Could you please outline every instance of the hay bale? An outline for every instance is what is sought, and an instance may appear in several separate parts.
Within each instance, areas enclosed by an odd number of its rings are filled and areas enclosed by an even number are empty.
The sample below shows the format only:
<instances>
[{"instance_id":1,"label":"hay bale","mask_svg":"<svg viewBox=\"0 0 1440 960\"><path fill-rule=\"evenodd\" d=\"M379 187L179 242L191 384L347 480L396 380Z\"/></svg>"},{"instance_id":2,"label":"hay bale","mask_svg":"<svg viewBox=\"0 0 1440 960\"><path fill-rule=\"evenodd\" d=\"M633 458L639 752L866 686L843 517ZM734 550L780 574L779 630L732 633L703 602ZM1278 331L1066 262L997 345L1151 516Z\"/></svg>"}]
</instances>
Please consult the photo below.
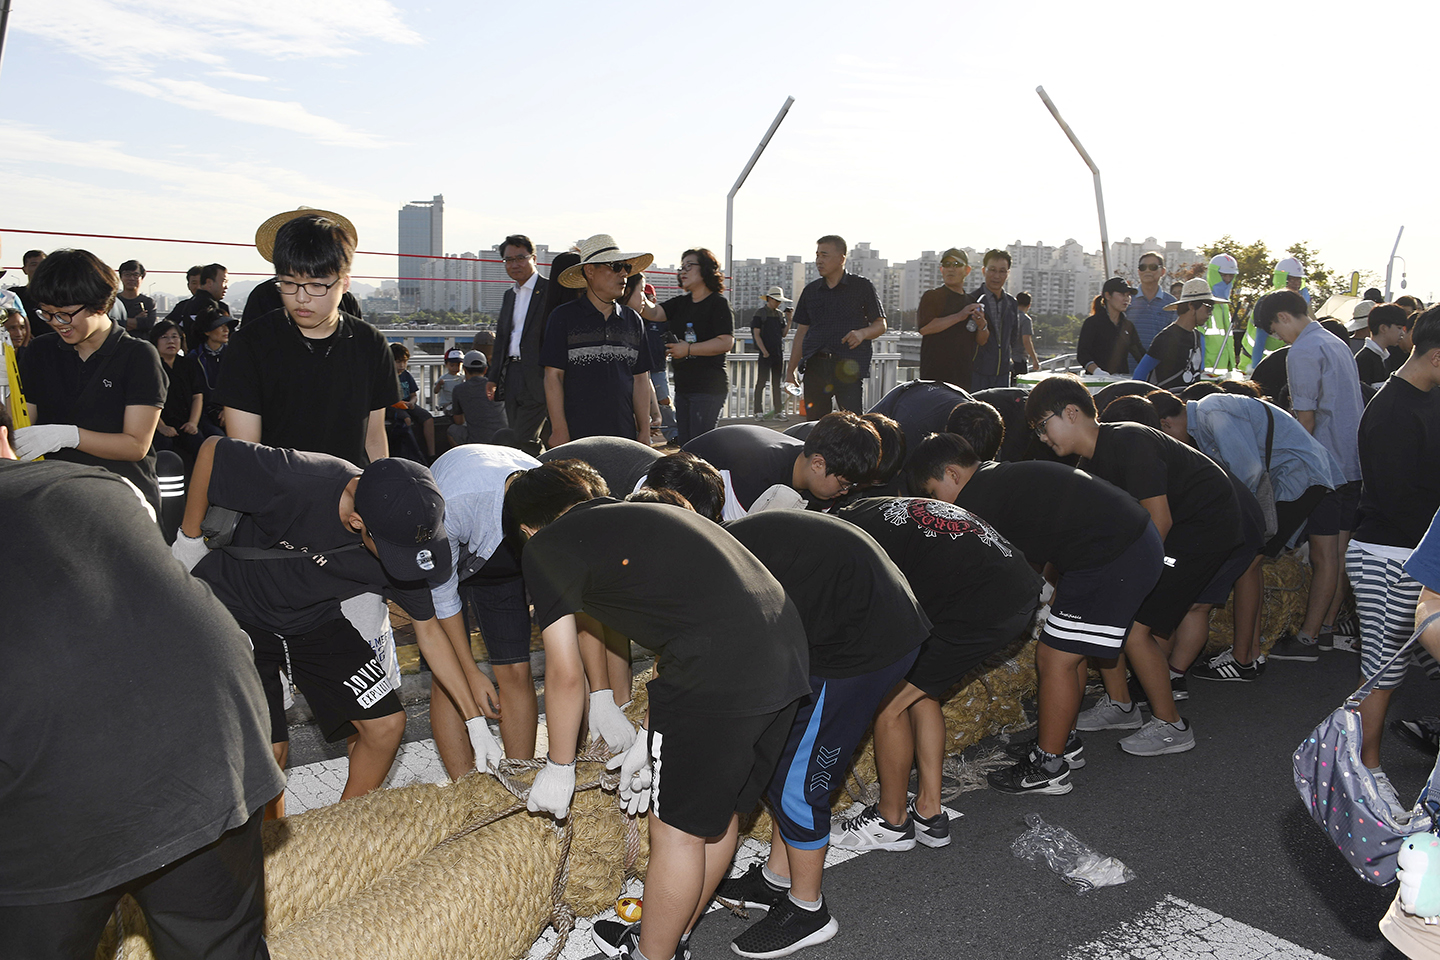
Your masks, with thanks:
<instances>
[{"instance_id":1,"label":"hay bale","mask_svg":"<svg viewBox=\"0 0 1440 960\"><path fill-rule=\"evenodd\" d=\"M1291 554L1263 560L1261 566L1264 583L1260 626L1263 652L1267 652L1281 636L1296 630L1303 624L1309 593L1312 568ZM1216 653L1234 643L1234 599L1233 594L1224 607L1211 610L1205 655Z\"/></svg>"}]
</instances>

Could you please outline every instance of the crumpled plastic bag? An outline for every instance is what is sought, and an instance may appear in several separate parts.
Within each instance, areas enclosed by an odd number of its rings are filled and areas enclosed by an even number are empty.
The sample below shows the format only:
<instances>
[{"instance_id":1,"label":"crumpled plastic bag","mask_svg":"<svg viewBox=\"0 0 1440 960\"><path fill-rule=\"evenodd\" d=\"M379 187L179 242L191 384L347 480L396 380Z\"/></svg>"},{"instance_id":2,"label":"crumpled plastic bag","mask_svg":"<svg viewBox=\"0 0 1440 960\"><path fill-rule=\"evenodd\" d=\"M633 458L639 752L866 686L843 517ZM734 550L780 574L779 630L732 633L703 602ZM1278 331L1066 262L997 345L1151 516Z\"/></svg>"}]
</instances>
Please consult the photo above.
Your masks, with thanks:
<instances>
[{"instance_id":1,"label":"crumpled plastic bag","mask_svg":"<svg viewBox=\"0 0 1440 960\"><path fill-rule=\"evenodd\" d=\"M1018 858L1030 860L1044 859L1049 868L1077 889L1077 895L1096 888L1121 884L1135 879L1137 875L1130 868L1114 857L1103 856L1089 847L1064 828L1048 824L1037 814L1028 814L1025 819L1030 828L1011 843L1012 853Z\"/></svg>"}]
</instances>

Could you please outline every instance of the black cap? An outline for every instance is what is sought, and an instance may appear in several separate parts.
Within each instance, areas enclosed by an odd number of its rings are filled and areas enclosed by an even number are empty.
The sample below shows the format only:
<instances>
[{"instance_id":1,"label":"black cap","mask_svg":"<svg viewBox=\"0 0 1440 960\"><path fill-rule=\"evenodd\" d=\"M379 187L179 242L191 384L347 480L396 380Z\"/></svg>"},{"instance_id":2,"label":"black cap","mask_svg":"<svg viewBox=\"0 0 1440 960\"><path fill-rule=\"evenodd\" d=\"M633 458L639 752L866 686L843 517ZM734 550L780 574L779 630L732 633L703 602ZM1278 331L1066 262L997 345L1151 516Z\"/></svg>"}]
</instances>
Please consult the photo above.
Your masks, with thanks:
<instances>
[{"instance_id":1,"label":"black cap","mask_svg":"<svg viewBox=\"0 0 1440 960\"><path fill-rule=\"evenodd\" d=\"M1136 288L1132 287L1123 277L1112 277L1105 281L1102 292L1105 294L1120 292L1127 293L1133 295L1138 292Z\"/></svg>"},{"instance_id":2,"label":"black cap","mask_svg":"<svg viewBox=\"0 0 1440 960\"><path fill-rule=\"evenodd\" d=\"M355 508L376 544L380 561L389 575L400 581L445 581L451 572L452 559L444 522L444 500L429 470L416 462L397 458L387 458L373 462L361 475L355 493Z\"/></svg>"}]
</instances>

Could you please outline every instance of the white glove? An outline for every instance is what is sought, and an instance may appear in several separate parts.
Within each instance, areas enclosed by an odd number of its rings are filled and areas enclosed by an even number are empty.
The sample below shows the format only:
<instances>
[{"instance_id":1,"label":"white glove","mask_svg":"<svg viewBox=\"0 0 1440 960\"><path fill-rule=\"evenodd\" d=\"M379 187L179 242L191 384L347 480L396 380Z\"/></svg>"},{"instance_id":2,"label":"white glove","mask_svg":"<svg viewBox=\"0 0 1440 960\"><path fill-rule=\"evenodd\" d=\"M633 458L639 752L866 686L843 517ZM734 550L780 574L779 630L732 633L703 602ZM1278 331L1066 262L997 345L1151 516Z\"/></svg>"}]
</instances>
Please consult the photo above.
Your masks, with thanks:
<instances>
[{"instance_id":1,"label":"white glove","mask_svg":"<svg viewBox=\"0 0 1440 960\"><path fill-rule=\"evenodd\" d=\"M482 715L466 721L466 726L475 756L475 765L478 770L496 773L500 762L504 757L503 749L490 731L486 718Z\"/></svg>"},{"instance_id":2,"label":"white glove","mask_svg":"<svg viewBox=\"0 0 1440 960\"><path fill-rule=\"evenodd\" d=\"M1042 580L1042 585L1039 596L1039 602L1042 606L1050 604L1054 596L1055 590L1054 586L1047 580Z\"/></svg>"},{"instance_id":3,"label":"white glove","mask_svg":"<svg viewBox=\"0 0 1440 960\"><path fill-rule=\"evenodd\" d=\"M575 788L575 764L561 765L547 759L547 765L535 776L528 795L527 808L530 813L546 812L552 814L559 820L565 819L568 815Z\"/></svg>"},{"instance_id":4,"label":"white glove","mask_svg":"<svg viewBox=\"0 0 1440 960\"><path fill-rule=\"evenodd\" d=\"M594 690L589 696L589 725L592 732L599 734L611 748L619 752L627 751L636 740L636 728L615 703L612 690Z\"/></svg>"},{"instance_id":5,"label":"white glove","mask_svg":"<svg viewBox=\"0 0 1440 960\"><path fill-rule=\"evenodd\" d=\"M30 461L65 448L76 448L79 443L79 431L77 426L72 424L45 424L16 429L12 433L12 446L21 461Z\"/></svg>"},{"instance_id":6,"label":"white glove","mask_svg":"<svg viewBox=\"0 0 1440 960\"><path fill-rule=\"evenodd\" d=\"M192 538L177 529L177 536L171 548L172 556L181 563L187 572L191 572L201 559L205 557L209 552L203 537Z\"/></svg>"},{"instance_id":7,"label":"white glove","mask_svg":"<svg viewBox=\"0 0 1440 960\"><path fill-rule=\"evenodd\" d=\"M633 816L645 811L649 808L653 783L648 738L643 730L626 752L612 757L607 763L607 769L619 769L619 797L627 812Z\"/></svg>"}]
</instances>

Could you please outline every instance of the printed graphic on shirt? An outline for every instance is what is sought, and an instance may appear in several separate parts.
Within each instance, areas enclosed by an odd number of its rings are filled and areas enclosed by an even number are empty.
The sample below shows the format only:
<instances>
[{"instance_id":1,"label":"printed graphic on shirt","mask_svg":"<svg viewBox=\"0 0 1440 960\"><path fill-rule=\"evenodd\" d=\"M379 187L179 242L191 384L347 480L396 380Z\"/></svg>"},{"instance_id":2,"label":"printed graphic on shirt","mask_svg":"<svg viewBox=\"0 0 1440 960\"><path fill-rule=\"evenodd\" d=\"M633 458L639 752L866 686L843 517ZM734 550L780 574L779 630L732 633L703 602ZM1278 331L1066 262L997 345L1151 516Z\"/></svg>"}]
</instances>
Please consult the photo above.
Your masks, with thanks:
<instances>
[{"instance_id":1,"label":"printed graphic on shirt","mask_svg":"<svg viewBox=\"0 0 1440 960\"><path fill-rule=\"evenodd\" d=\"M898 527L912 522L921 528L926 537L935 537L944 534L956 539L971 533L984 543L999 551L1006 558L1013 556L1013 548L994 528L977 516L952 504L926 498L896 498L885 508L883 516L886 521Z\"/></svg>"}]
</instances>

